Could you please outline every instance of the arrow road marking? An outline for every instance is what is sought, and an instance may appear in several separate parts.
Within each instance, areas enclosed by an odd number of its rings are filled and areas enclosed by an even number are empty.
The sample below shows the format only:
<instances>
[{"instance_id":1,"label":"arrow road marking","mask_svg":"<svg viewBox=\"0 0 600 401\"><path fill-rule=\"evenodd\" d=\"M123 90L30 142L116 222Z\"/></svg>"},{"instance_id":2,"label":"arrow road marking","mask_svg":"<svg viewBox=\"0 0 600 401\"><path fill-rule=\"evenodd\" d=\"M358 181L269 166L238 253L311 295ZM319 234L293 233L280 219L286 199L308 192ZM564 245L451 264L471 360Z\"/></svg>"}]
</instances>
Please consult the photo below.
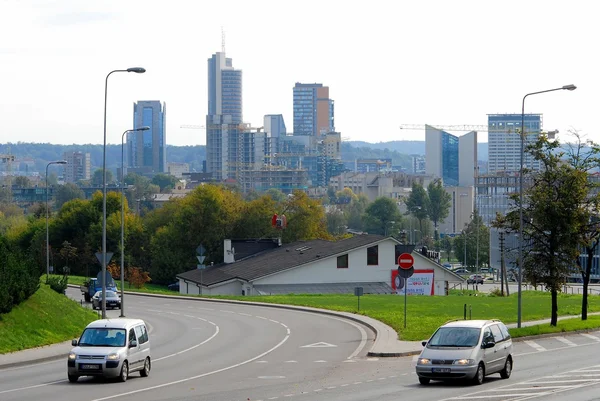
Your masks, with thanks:
<instances>
[{"instance_id":1,"label":"arrow road marking","mask_svg":"<svg viewBox=\"0 0 600 401\"><path fill-rule=\"evenodd\" d=\"M336 347L338 346L329 343L323 342L319 342L317 343L311 344L299 347L302 348L315 348L332 347Z\"/></svg>"}]
</instances>

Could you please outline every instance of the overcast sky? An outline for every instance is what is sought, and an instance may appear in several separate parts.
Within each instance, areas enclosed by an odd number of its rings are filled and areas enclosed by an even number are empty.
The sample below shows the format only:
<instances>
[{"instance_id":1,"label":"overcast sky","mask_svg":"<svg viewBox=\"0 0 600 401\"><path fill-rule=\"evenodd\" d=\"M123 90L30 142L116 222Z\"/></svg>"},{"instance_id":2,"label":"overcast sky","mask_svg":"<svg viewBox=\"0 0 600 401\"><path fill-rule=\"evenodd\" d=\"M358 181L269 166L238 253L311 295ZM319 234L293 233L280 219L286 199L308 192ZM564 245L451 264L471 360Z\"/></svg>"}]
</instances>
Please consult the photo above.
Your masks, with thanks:
<instances>
[{"instance_id":1,"label":"overcast sky","mask_svg":"<svg viewBox=\"0 0 600 401\"><path fill-rule=\"evenodd\" d=\"M424 140L424 131L399 130L400 124L485 125L489 113L520 113L524 94L575 83L577 91L561 91L527 97L525 113L542 113L544 130L578 130L589 139L599 140L593 122L598 116L600 94L597 9L593 1L480 1L377 0L363 1L305 0L301 1L231 0L226 1L80 0L0 0L0 142L103 143L104 78L111 70L137 66L147 68L146 74L112 74L108 84L107 143L120 143L123 131L132 127L133 103L138 100L159 100L167 103L167 144L174 145L205 144L205 131L179 128L183 125L204 124L207 111L207 59L221 48L221 27L225 30L226 54L243 73L244 121L262 127L263 114L283 114L289 133L292 129L292 89L295 83L319 82L330 87L330 97L335 100L335 127L345 138L374 142L405 139ZM487 142L487 134L480 133L479 142Z\"/></svg>"}]
</instances>

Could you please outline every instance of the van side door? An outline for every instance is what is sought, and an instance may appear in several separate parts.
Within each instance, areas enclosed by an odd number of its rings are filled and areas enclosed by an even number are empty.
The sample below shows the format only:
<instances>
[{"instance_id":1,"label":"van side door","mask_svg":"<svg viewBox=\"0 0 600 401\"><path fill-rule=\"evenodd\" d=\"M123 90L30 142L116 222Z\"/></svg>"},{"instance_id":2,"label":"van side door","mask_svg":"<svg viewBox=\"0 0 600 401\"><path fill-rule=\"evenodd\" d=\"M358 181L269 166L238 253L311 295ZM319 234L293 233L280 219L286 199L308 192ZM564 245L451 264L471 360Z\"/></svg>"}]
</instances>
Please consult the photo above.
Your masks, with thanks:
<instances>
[{"instance_id":1,"label":"van side door","mask_svg":"<svg viewBox=\"0 0 600 401\"><path fill-rule=\"evenodd\" d=\"M494 337L490 328L491 327L485 327L482 338L483 358L486 368L486 374L491 373L497 371L498 359L496 353L496 347L483 348L486 343L494 342Z\"/></svg>"},{"instance_id":2,"label":"van side door","mask_svg":"<svg viewBox=\"0 0 600 401\"><path fill-rule=\"evenodd\" d=\"M141 324L136 326L135 327L135 332L138 339L139 352L138 356L139 362L139 368L141 369L143 368L145 359L150 356L150 344L148 334L145 325Z\"/></svg>"},{"instance_id":3,"label":"van side door","mask_svg":"<svg viewBox=\"0 0 600 401\"><path fill-rule=\"evenodd\" d=\"M511 339L505 339L503 334L498 324L492 324L490 328L496 344L494 348L496 357L494 372L502 370L504 366L507 356L507 343Z\"/></svg>"},{"instance_id":4,"label":"van side door","mask_svg":"<svg viewBox=\"0 0 600 401\"><path fill-rule=\"evenodd\" d=\"M139 364L140 345L134 329L130 327L128 337L128 352L129 370L132 371L139 369L140 363ZM132 340L138 343L136 347L131 347Z\"/></svg>"}]
</instances>

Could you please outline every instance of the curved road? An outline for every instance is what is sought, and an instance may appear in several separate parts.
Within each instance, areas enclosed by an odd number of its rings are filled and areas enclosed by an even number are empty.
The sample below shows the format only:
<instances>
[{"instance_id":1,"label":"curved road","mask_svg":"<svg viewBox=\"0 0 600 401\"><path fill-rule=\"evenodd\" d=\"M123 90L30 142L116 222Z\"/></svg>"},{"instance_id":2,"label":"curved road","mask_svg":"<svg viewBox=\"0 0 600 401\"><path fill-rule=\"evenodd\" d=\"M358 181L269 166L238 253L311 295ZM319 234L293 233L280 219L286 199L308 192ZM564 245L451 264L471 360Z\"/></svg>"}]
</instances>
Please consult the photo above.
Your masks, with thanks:
<instances>
[{"instance_id":1,"label":"curved road","mask_svg":"<svg viewBox=\"0 0 600 401\"><path fill-rule=\"evenodd\" d=\"M412 400L519 400L538 399L579 401L594 399L599 390L600 366L596 353L600 344L600 332L559 336L514 343L515 368L510 380L501 380L498 375L490 376L482 386L473 386L463 383L419 385L414 372L415 357L395 358L367 358L366 354L372 343L372 334L356 323L323 315L274 308L195 301L128 296L127 315L145 319L150 327L154 364L149 378L142 378L136 373L125 383L95 379L81 378L78 384L69 384L66 379L66 361L53 361L25 367L0 370L0 400L139 400L273 401L278 400L354 401L407 399ZM109 311L109 316L118 316L119 311Z\"/></svg>"}]
</instances>

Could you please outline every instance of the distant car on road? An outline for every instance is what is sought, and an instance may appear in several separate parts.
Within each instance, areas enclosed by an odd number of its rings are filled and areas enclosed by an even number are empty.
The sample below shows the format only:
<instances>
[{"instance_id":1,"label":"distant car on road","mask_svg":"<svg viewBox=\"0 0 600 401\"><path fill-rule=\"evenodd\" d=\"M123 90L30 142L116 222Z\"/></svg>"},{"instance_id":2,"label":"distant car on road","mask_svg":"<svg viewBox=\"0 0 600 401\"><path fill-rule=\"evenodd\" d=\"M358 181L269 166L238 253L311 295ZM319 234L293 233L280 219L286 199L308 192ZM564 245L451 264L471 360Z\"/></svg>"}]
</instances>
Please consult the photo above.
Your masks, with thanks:
<instances>
[{"instance_id":1,"label":"distant car on road","mask_svg":"<svg viewBox=\"0 0 600 401\"><path fill-rule=\"evenodd\" d=\"M178 282L167 285L169 290L170 290L179 292L180 288L180 286L179 282Z\"/></svg>"},{"instance_id":2,"label":"distant car on road","mask_svg":"<svg viewBox=\"0 0 600 401\"><path fill-rule=\"evenodd\" d=\"M480 275L477 275L473 274L475 275L470 275L468 279L467 280L467 284L483 284L484 282L484 277Z\"/></svg>"},{"instance_id":3,"label":"distant car on road","mask_svg":"<svg viewBox=\"0 0 600 401\"><path fill-rule=\"evenodd\" d=\"M447 269L452 269L452 265L449 263L444 263L442 266Z\"/></svg>"},{"instance_id":4,"label":"distant car on road","mask_svg":"<svg viewBox=\"0 0 600 401\"><path fill-rule=\"evenodd\" d=\"M458 269L457 269L453 271L454 273L459 274L467 274L472 273L469 270L462 268Z\"/></svg>"},{"instance_id":5,"label":"distant car on road","mask_svg":"<svg viewBox=\"0 0 600 401\"><path fill-rule=\"evenodd\" d=\"M508 379L511 375L513 363L512 354L512 340L507 328L500 320L467 320L450 322L438 328L429 340L421 342L424 348L417 360L416 373L421 384L426 385L432 380L458 380L463 379L472 380L474 384L482 384L486 375L497 373L504 379Z\"/></svg>"},{"instance_id":6,"label":"distant car on road","mask_svg":"<svg viewBox=\"0 0 600 401\"><path fill-rule=\"evenodd\" d=\"M106 308L121 308L121 300L119 296L116 292L112 291L106 291ZM102 291L97 291L92 298L92 309L102 309Z\"/></svg>"}]
</instances>

